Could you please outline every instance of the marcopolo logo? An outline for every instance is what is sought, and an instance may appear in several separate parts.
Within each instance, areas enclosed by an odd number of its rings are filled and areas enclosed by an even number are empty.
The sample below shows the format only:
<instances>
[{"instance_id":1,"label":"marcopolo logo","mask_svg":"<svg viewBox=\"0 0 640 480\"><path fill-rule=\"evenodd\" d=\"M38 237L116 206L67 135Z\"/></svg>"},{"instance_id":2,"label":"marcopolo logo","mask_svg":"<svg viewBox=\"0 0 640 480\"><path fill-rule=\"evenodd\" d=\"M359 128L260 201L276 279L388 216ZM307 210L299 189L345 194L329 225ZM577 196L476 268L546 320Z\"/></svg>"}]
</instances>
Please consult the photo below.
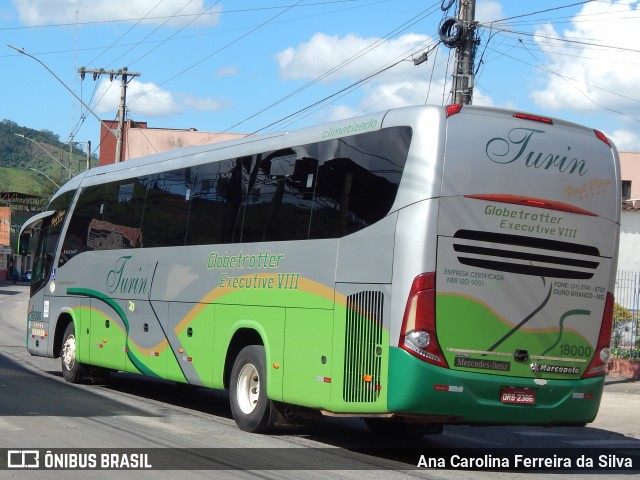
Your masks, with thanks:
<instances>
[{"instance_id":1,"label":"marcopolo logo","mask_svg":"<svg viewBox=\"0 0 640 480\"><path fill-rule=\"evenodd\" d=\"M531 371L534 373L540 373L563 374L576 375L580 373L580 369L574 366L552 365L533 363L531 365Z\"/></svg>"},{"instance_id":2,"label":"marcopolo logo","mask_svg":"<svg viewBox=\"0 0 640 480\"><path fill-rule=\"evenodd\" d=\"M574 157L570 154L571 147L567 147L568 153L559 153L536 151L531 146L533 137L537 139L546 132L542 130L523 128L514 128L504 137L494 137L487 142L485 149L487 157L494 163L504 165L509 164L524 163L524 167L542 170L554 170L568 174L576 174L583 177L588 171L585 160Z\"/></svg>"}]
</instances>

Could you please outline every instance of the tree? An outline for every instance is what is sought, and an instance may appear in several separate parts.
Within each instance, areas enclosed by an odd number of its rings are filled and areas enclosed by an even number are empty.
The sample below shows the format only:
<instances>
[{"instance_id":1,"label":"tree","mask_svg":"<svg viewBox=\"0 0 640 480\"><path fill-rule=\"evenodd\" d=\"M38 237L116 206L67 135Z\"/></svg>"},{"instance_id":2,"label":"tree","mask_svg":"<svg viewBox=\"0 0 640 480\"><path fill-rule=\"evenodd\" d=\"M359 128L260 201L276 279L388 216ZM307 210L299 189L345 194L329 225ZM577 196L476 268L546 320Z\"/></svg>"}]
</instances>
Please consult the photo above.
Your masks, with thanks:
<instances>
[{"instance_id":1,"label":"tree","mask_svg":"<svg viewBox=\"0 0 640 480\"><path fill-rule=\"evenodd\" d=\"M616 302L614 306L611 345L614 348L619 347L624 334L629 328L633 319L633 315L631 311Z\"/></svg>"}]
</instances>

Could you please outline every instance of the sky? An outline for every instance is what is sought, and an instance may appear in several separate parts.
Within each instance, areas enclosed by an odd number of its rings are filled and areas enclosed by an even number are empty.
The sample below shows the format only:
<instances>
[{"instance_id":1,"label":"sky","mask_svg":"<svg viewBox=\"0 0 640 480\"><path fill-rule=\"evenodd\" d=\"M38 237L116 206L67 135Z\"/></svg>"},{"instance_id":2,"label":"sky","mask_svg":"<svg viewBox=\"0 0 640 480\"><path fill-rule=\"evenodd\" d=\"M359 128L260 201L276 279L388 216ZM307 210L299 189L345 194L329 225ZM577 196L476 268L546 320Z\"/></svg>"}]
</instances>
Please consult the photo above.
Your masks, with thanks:
<instances>
[{"instance_id":1,"label":"sky","mask_svg":"<svg viewBox=\"0 0 640 480\"><path fill-rule=\"evenodd\" d=\"M455 51L440 43L439 27L444 20L456 15L456 0L0 0L0 117L32 129L53 131L64 142L75 141L84 149L89 139L95 151L100 143L100 121L117 119L122 77L78 75L80 67L137 73L128 77L126 118L157 128L195 129L208 132L263 133L282 131L408 105L452 103L450 92ZM475 15L479 43L474 57L475 81L473 104L495 106L561 118L603 131L623 151L640 152L640 0L477 0ZM427 61L415 66L414 60L427 51Z\"/></svg>"}]
</instances>

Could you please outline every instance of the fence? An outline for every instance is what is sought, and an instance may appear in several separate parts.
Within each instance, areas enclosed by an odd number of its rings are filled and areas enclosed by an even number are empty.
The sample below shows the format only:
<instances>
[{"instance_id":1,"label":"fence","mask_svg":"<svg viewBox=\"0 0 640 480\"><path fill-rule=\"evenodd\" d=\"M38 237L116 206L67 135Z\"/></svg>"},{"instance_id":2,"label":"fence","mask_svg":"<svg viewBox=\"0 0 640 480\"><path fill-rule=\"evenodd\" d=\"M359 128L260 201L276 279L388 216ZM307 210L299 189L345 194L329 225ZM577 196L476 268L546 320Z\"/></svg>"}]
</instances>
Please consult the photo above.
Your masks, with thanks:
<instances>
[{"instance_id":1,"label":"fence","mask_svg":"<svg viewBox=\"0 0 640 480\"><path fill-rule=\"evenodd\" d=\"M640 359L639 330L640 302L640 272L628 271L618 271L616 276L615 293L614 291L616 305L614 311L614 322L612 330L611 342L612 356L619 358L625 358Z\"/></svg>"}]
</instances>

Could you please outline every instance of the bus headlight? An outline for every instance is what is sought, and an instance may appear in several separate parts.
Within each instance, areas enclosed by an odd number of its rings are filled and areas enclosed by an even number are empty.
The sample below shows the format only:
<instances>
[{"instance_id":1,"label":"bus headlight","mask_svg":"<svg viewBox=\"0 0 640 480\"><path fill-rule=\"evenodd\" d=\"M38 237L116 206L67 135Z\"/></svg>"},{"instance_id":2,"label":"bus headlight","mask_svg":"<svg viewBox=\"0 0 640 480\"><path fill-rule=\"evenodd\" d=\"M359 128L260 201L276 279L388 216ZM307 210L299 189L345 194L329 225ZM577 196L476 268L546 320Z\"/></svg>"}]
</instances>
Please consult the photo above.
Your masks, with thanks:
<instances>
[{"instance_id":1,"label":"bus headlight","mask_svg":"<svg viewBox=\"0 0 640 480\"><path fill-rule=\"evenodd\" d=\"M605 364L608 363L608 362L610 358L610 348L604 348L600 350L600 354L599 354L601 362Z\"/></svg>"}]
</instances>

